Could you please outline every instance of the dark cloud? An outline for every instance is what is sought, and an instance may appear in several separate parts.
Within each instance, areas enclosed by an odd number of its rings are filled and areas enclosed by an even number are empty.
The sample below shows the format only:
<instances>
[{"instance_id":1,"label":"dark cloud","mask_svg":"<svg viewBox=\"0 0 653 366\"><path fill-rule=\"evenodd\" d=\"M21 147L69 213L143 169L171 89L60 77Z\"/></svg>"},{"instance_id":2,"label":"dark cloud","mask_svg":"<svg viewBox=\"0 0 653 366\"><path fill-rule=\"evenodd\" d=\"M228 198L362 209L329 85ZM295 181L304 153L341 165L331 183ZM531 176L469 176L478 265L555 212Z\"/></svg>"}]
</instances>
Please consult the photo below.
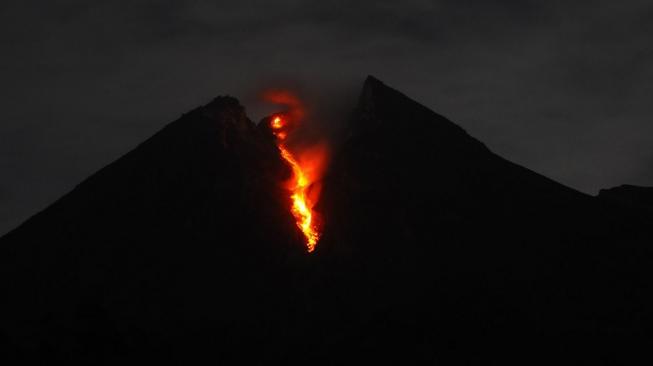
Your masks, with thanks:
<instances>
[{"instance_id":1,"label":"dark cloud","mask_svg":"<svg viewBox=\"0 0 653 366\"><path fill-rule=\"evenodd\" d=\"M231 94L243 99L255 120L271 110L257 101L257 92L268 85L292 87L312 102L352 99L366 74L373 74L465 127L501 155L576 188L593 194L600 188L625 183L653 185L653 133L651 100L653 80L653 7L646 1L590 1L478 0L332 1L312 2L295 0L222 2L218 1L29 1L7 0L0 3L0 40L2 44L0 99L0 233L5 231L67 191L86 176L117 157L182 113L220 94Z\"/></svg>"}]
</instances>

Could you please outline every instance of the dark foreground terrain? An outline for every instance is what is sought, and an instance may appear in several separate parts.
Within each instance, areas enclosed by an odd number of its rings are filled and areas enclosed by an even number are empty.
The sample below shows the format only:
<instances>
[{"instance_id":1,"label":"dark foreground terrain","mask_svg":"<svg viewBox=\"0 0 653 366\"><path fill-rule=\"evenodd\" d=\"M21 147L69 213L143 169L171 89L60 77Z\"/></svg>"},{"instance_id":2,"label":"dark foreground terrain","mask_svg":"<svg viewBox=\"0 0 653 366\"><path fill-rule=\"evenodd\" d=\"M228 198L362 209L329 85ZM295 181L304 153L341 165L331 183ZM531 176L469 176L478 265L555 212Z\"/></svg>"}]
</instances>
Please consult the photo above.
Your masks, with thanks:
<instances>
[{"instance_id":1,"label":"dark foreground terrain","mask_svg":"<svg viewBox=\"0 0 653 366\"><path fill-rule=\"evenodd\" d=\"M325 218L324 234L315 252L308 255L289 211L287 196L280 183L291 173L278 154L271 134L248 119L236 99L223 96L182 116L123 157L93 175L61 199L0 239L0 360L7 364L123 365L128 364L425 364L504 364L509 361L524 364L640 364L652 346L653 191L629 185L603 191L596 197L585 195L499 157L453 123L370 77L350 118L342 144L334 153L318 209Z\"/></svg>"}]
</instances>

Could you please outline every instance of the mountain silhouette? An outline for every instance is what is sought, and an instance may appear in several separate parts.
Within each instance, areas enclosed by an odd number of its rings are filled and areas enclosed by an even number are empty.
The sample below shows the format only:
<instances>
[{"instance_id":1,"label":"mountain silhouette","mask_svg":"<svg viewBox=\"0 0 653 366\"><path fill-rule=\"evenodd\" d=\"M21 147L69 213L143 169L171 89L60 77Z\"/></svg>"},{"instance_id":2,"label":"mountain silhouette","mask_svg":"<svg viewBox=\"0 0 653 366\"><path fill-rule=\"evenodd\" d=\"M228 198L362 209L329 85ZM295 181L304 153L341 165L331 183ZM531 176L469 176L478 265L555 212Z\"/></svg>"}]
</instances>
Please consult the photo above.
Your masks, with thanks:
<instances>
[{"instance_id":1,"label":"mountain silhouette","mask_svg":"<svg viewBox=\"0 0 653 366\"><path fill-rule=\"evenodd\" d=\"M621 186L608 189L602 189L599 193L598 197L602 199L634 208L638 208L653 211L653 187L644 187L629 185L621 185Z\"/></svg>"},{"instance_id":2,"label":"mountain silhouette","mask_svg":"<svg viewBox=\"0 0 653 366\"><path fill-rule=\"evenodd\" d=\"M406 364L441 362L451 364L520 362L529 364L572 363L625 363L637 361L650 344L651 311L651 211L644 207L649 190L642 188L638 195L608 189L595 198L574 190L498 156L458 126L374 78L368 77L323 182L323 194L316 208L324 218L324 234L314 253L308 254L289 210L290 204L282 183L292 173L280 158L265 119L257 128L236 99L224 96L179 118L129 153L87 179L68 194L0 239L0 289L5 296L0 314L0 356L19 365L64 362L71 364L201 363L250 364L303 363L317 364L386 363Z\"/></svg>"}]
</instances>

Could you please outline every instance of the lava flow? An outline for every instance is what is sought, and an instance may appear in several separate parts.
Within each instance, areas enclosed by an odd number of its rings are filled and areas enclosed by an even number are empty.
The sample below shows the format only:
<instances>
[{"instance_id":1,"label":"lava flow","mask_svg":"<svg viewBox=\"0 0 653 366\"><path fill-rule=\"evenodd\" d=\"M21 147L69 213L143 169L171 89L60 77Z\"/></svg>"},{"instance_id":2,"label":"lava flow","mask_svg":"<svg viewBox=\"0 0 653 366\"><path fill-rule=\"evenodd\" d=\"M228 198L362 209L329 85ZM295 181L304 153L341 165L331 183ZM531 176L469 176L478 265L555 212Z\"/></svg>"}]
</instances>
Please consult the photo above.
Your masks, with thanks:
<instances>
[{"instance_id":1,"label":"lava flow","mask_svg":"<svg viewBox=\"0 0 653 366\"><path fill-rule=\"evenodd\" d=\"M310 191L312 184L309 167L303 166L289 149L284 142L287 138L286 121L279 116L274 116L271 121L271 127L274 135L277 139L277 146L283 159L290 165L293 174L292 178L288 184L288 188L291 193L290 197L292 202L291 212L295 219L298 227L301 230L305 237L308 252L313 252L320 236L315 218L315 214L312 209L315 203L317 195L313 193L313 199L311 199Z\"/></svg>"}]
</instances>

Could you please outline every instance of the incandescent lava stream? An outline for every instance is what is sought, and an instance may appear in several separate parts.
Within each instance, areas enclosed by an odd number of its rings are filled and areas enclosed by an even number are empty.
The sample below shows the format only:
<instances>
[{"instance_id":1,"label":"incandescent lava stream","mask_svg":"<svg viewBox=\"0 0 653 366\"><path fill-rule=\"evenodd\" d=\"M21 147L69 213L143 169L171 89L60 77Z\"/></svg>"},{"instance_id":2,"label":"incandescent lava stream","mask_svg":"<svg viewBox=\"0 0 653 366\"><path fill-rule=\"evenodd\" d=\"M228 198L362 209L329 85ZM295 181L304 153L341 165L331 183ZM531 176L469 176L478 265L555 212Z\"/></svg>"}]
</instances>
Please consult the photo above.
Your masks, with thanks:
<instances>
[{"instance_id":1,"label":"incandescent lava stream","mask_svg":"<svg viewBox=\"0 0 653 366\"><path fill-rule=\"evenodd\" d=\"M291 212L295 219L298 227L302 232L305 238L308 252L313 252L320 236L315 218L315 214L312 209L316 202L309 197L309 192L312 182L309 175L306 170L292 152L288 148L285 143L287 136L287 132L285 129L287 121L280 116L276 115L271 120L271 128L277 141L277 146L280 152L281 157L288 163L292 170L293 175L287 187L291 193L290 197L292 202Z\"/></svg>"}]
</instances>

